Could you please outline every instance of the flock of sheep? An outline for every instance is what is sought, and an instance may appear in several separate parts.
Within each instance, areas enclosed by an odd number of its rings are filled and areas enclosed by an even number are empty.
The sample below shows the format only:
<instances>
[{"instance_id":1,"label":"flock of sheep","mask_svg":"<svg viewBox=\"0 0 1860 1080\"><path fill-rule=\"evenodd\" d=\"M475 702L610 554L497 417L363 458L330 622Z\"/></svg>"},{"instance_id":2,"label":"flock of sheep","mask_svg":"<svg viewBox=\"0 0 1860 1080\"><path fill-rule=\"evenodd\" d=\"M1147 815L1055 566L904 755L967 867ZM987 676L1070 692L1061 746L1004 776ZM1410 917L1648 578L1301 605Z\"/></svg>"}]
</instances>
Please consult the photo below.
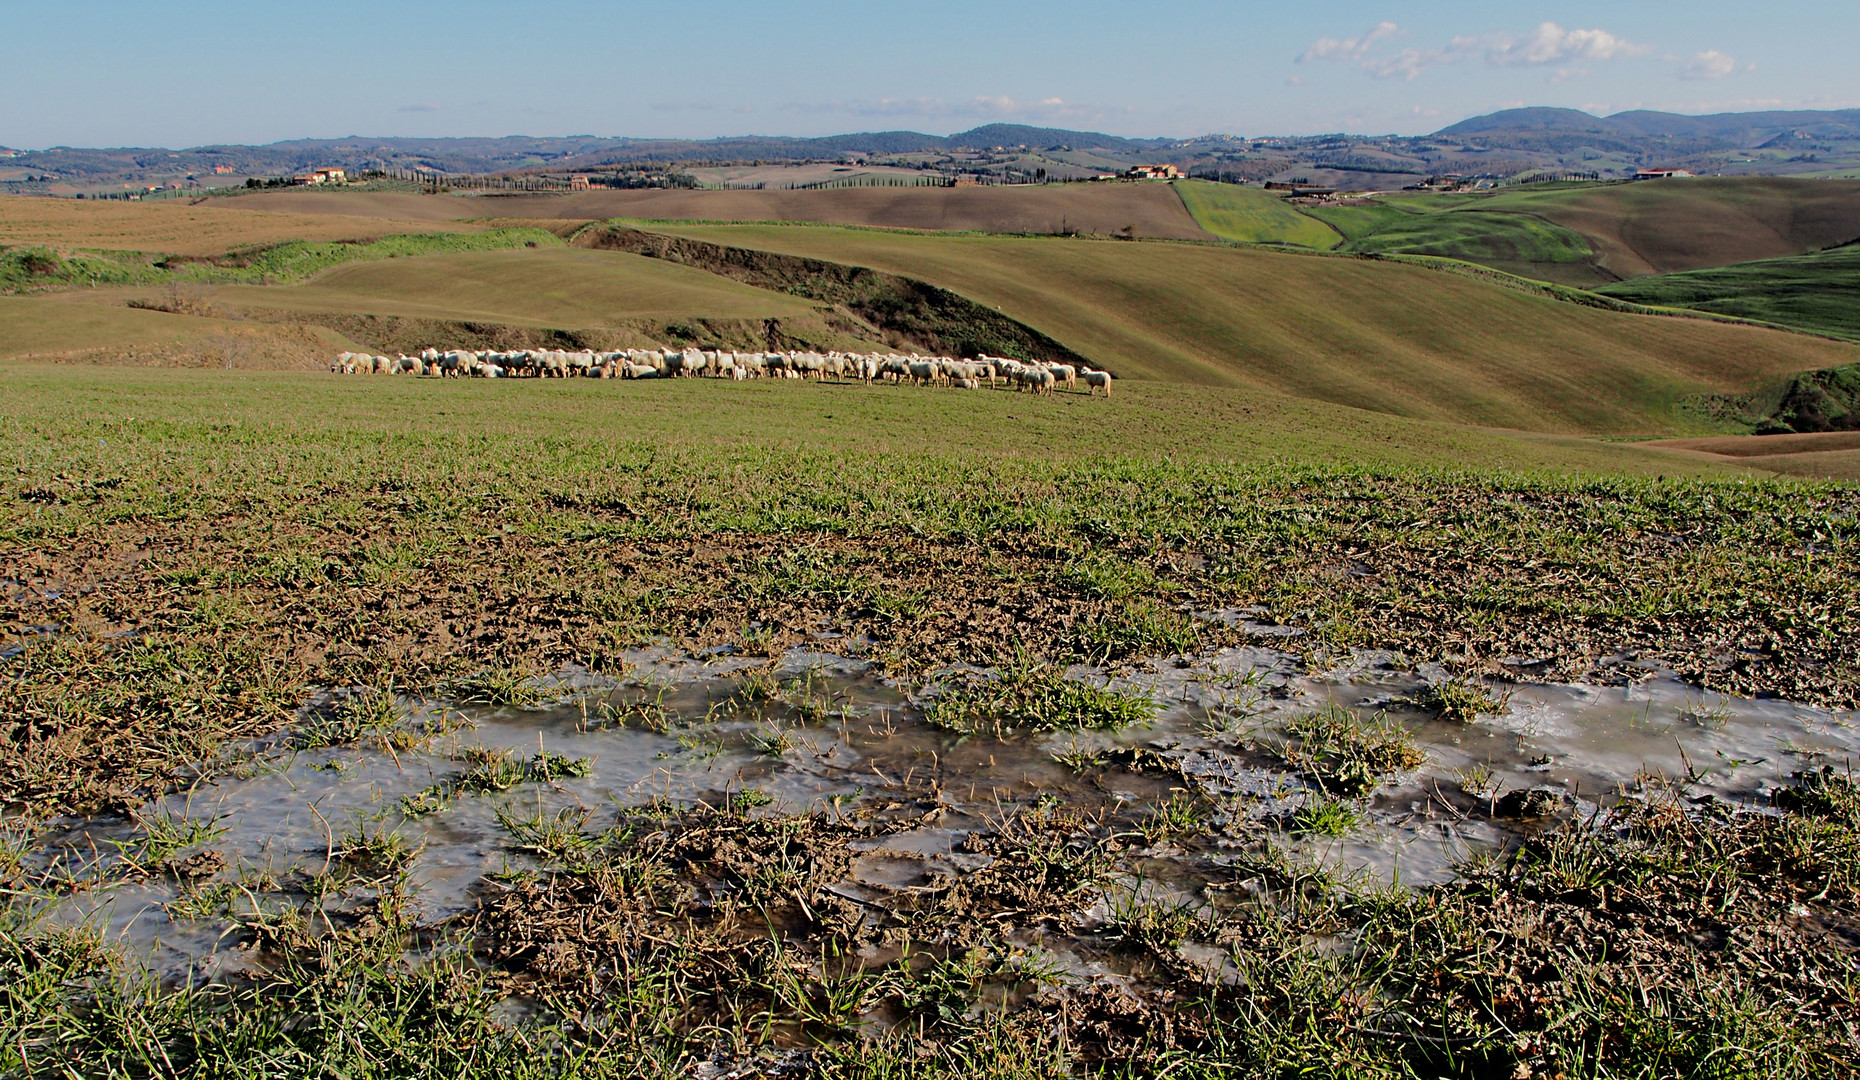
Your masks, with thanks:
<instances>
[{"instance_id":1,"label":"flock of sheep","mask_svg":"<svg viewBox=\"0 0 1860 1080\"><path fill-rule=\"evenodd\" d=\"M1035 393L1050 393L1060 386L1110 395L1112 378L1108 372L1070 365L982 355L970 360L913 355L798 352L741 352L694 349L623 350L606 352L545 350L489 351L427 349L418 356L391 357L341 352L330 366L333 373L495 378L525 377L650 378L701 376L739 380L765 377L904 382L972 389L1002 384Z\"/></svg>"}]
</instances>

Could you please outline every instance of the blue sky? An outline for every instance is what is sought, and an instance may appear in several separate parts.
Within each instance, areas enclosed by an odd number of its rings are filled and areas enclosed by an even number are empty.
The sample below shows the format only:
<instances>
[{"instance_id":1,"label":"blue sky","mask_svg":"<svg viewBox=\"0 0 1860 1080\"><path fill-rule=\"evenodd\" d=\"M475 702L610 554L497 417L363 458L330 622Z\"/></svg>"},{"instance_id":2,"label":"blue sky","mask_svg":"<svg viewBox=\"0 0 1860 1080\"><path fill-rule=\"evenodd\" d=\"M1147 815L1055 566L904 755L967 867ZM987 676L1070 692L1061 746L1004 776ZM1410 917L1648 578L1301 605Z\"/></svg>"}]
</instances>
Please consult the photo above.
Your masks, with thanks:
<instances>
[{"instance_id":1,"label":"blue sky","mask_svg":"<svg viewBox=\"0 0 1860 1080\"><path fill-rule=\"evenodd\" d=\"M639 2L348 0L253 4L0 1L0 144L14 147L258 143L301 137L597 134L699 138L733 134L818 134L897 128L946 133L997 120L1147 135L1427 132L1468 116L1521 104L1569 106L1604 113L1642 107L1684 112L1860 107L1860 5L1850 0L1805 0L1785 6L1716 0L1544 4L1337 2L1331 4L966 0L905 4L836 0Z\"/></svg>"}]
</instances>

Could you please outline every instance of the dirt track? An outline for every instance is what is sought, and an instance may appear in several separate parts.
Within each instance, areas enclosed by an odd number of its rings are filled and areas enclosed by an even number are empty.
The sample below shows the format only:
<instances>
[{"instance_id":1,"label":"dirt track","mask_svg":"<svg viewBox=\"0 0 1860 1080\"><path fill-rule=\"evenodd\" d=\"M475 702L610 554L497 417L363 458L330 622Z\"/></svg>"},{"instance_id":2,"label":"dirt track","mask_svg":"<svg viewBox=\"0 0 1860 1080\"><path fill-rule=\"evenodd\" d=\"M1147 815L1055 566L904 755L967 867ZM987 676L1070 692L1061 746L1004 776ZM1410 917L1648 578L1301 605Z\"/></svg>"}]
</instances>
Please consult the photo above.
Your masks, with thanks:
<instances>
[{"instance_id":1,"label":"dirt track","mask_svg":"<svg viewBox=\"0 0 1860 1080\"><path fill-rule=\"evenodd\" d=\"M724 221L800 221L946 231L1053 233L1069 230L1110 236L1128 228L1136 237L1210 240L1167 184L1114 184L1000 188L856 188L819 191L702 191L647 189L480 197L425 196L378 193L279 192L240 196L222 202L227 208L442 221L481 217L584 220L616 217Z\"/></svg>"}]
</instances>

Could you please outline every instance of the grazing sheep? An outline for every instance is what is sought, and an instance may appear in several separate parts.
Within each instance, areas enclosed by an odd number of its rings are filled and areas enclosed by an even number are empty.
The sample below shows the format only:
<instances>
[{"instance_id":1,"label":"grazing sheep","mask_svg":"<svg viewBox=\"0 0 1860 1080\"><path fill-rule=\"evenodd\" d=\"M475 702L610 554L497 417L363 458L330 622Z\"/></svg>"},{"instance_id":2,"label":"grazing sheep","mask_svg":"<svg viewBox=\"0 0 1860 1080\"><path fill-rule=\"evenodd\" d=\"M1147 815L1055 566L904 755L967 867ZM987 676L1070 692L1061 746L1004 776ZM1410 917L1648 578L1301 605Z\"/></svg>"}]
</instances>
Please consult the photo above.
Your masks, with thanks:
<instances>
[{"instance_id":1,"label":"grazing sheep","mask_svg":"<svg viewBox=\"0 0 1860 1080\"><path fill-rule=\"evenodd\" d=\"M972 359L920 355L800 351L743 353L695 348L638 350L442 350L426 347L417 357L402 355L393 358L349 351L338 353L330 364L331 373L406 374L445 378L510 378L514 377L628 379L708 375L738 381L767 376L795 380L858 379L868 385L875 380L968 390L995 387L1000 380L1031 394L1052 394L1060 383L1074 389L1082 381L1089 395L1101 388L1109 399L1113 380L1109 372L1085 366L979 355Z\"/></svg>"}]
</instances>

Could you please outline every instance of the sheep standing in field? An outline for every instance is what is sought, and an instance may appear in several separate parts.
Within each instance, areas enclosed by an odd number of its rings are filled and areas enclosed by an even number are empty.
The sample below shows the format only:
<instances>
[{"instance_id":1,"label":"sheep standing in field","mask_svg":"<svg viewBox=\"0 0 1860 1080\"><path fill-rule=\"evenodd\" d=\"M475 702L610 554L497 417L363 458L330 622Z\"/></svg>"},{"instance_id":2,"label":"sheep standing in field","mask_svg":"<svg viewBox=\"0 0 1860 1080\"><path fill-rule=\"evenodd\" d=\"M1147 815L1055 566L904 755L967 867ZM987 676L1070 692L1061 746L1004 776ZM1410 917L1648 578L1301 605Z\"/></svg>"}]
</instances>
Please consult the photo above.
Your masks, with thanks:
<instances>
[{"instance_id":1,"label":"sheep standing in field","mask_svg":"<svg viewBox=\"0 0 1860 1080\"><path fill-rule=\"evenodd\" d=\"M1052 394L1061 383L1074 390L1082 381L1089 396L1101 388L1109 399L1113 380L1109 371L1046 361L1025 361L982 354L972 359L920 355L799 351L746 353L696 348L610 351L537 349L502 352L426 348L418 357L402 355L395 358L348 351L337 354L330 364L331 373L408 374L447 378L509 378L514 377L632 379L706 375L739 381L766 376L795 380L858 379L869 385L874 380L972 390L995 386L999 380L1031 394Z\"/></svg>"}]
</instances>

